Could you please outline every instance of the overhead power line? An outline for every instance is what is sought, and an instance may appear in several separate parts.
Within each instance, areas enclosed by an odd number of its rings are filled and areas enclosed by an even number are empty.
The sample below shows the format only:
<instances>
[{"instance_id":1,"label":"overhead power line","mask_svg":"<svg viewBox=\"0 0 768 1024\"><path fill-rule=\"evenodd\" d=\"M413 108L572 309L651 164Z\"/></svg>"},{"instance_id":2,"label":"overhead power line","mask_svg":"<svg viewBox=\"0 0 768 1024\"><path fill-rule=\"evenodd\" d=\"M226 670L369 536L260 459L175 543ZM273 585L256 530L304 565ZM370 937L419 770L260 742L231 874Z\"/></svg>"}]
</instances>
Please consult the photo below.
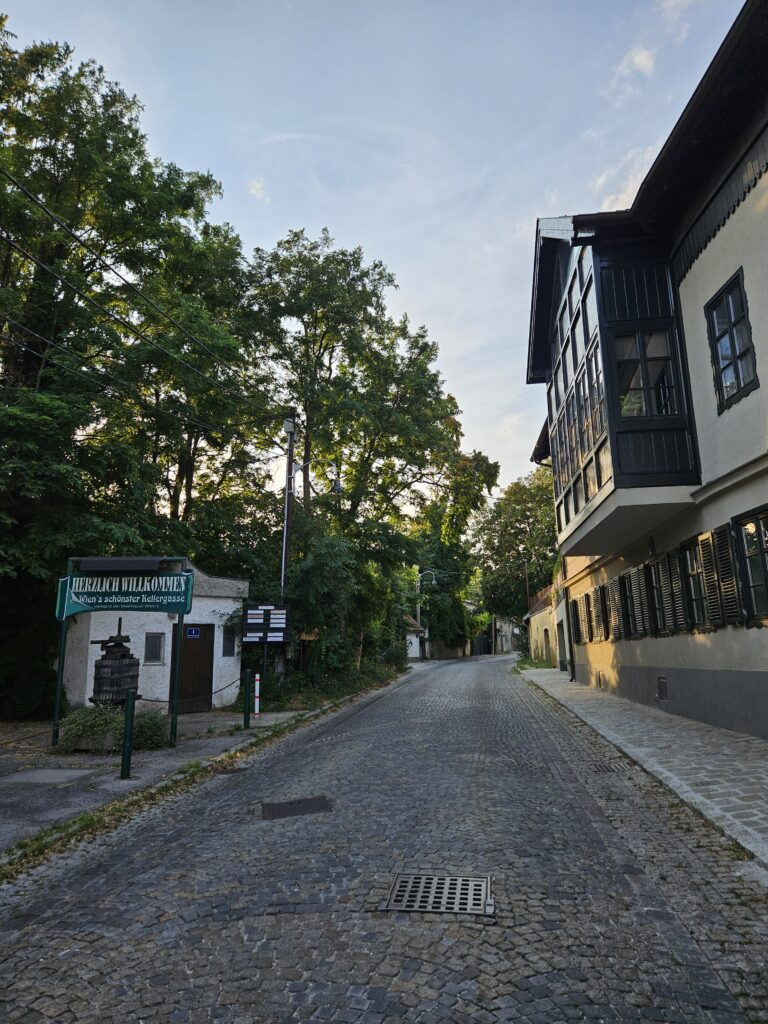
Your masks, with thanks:
<instances>
[{"instance_id":1,"label":"overhead power line","mask_svg":"<svg viewBox=\"0 0 768 1024\"><path fill-rule=\"evenodd\" d=\"M32 192L5 169L0 167L0 172L20 191L41 210L60 228L76 241L79 245L93 256L128 288L142 299L145 303L171 323L193 343L204 351L221 367L234 375L245 384L249 385L247 378L234 367L220 359L206 344L194 335L183 325L119 271L94 248Z\"/></svg>"},{"instance_id":2,"label":"overhead power line","mask_svg":"<svg viewBox=\"0 0 768 1024\"><path fill-rule=\"evenodd\" d=\"M248 400L247 396L221 386L220 382L211 379L209 375L194 366L182 357L166 349L132 324L118 315L112 312L92 298L47 264L30 253L3 232L0 237L17 252L53 276L85 301L99 310L116 323L149 345L202 378L209 386L214 385L221 393L232 396L239 401L244 402Z\"/></svg>"},{"instance_id":3,"label":"overhead power line","mask_svg":"<svg viewBox=\"0 0 768 1024\"><path fill-rule=\"evenodd\" d=\"M131 398L154 415L158 414L158 406L150 402L128 382L105 370L95 370L91 374L68 365L49 356L47 362L63 371L76 376L92 384L98 384L108 391ZM191 416L182 417L175 413L160 407L161 414L182 424L195 426L214 433L221 432L220 428ZM47 339L21 324L7 317L6 322L26 332L37 339L54 348L63 352L68 356L73 356L65 347ZM1 337L5 341L24 351L40 356L38 351L23 341L7 336ZM104 383L105 380L114 381L115 384Z\"/></svg>"}]
</instances>

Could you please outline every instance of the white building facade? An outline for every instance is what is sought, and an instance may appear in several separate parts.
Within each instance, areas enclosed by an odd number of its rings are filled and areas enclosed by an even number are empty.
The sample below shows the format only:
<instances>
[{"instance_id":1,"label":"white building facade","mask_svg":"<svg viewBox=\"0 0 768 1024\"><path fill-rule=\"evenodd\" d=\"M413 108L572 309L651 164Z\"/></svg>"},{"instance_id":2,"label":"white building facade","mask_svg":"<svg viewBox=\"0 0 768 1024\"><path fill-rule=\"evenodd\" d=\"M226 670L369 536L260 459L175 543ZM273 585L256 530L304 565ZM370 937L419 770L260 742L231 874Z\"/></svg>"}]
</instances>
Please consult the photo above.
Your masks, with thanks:
<instances>
[{"instance_id":1,"label":"white building facade","mask_svg":"<svg viewBox=\"0 0 768 1024\"><path fill-rule=\"evenodd\" d=\"M180 703L180 714L231 705L238 695L240 676L240 641L242 604L248 597L248 581L210 576L191 565L193 573L193 595L191 611L184 619ZM95 663L103 654L97 642L118 633L118 620L122 620L121 633L130 637L128 644L133 655L140 660L139 694L145 699L136 705L167 709L170 693L174 652L178 637L177 615L161 612L99 612L77 614L70 621L64 671L64 685L70 707L86 706L93 695Z\"/></svg>"}]
</instances>

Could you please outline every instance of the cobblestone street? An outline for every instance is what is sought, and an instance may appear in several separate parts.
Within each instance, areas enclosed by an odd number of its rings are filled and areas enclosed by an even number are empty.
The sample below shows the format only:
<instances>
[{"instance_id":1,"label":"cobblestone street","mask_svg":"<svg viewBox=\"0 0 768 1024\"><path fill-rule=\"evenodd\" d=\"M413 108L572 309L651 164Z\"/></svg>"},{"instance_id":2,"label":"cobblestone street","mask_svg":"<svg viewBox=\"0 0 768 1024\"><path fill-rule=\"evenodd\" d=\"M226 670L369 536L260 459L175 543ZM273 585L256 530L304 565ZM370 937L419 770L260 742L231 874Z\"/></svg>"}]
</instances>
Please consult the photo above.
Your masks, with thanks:
<instances>
[{"instance_id":1,"label":"cobblestone street","mask_svg":"<svg viewBox=\"0 0 768 1024\"><path fill-rule=\"evenodd\" d=\"M697 1021L724 1024L768 1020L768 903L763 871L719 831L567 710L512 671L509 658L419 665L399 684L302 729L249 759L241 770L219 776L69 855L58 858L0 892L0 1020L10 1022L232 1022L436 1022ZM394 912L384 908L399 871L493 876L494 916ZM333 803L330 812L262 821L260 803L323 795Z\"/></svg>"}]
</instances>

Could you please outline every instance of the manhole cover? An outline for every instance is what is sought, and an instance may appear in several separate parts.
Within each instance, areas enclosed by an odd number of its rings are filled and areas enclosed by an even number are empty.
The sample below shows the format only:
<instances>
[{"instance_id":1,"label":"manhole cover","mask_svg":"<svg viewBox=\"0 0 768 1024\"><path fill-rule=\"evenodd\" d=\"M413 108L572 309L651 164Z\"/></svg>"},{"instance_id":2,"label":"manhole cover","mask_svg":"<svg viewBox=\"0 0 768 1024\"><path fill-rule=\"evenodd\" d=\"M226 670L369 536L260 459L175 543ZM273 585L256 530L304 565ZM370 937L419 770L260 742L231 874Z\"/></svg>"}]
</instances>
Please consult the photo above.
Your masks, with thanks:
<instances>
[{"instance_id":1,"label":"manhole cover","mask_svg":"<svg viewBox=\"0 0 768 1024\"><path fill-rule=\"evenodd\" d=\"M333 809L330 801L325 795L307 798L301 798L280 802L262 802L262 820L268 820L326 812Z\"/></svg>"},{"instance_id":2,"label":"manhole cover","mask_svg":"<svg viewBox=\"0 0 768 1024\"><path fill-rule=\"evenodd\" d=\"M398 874L390 894L387 909L405 911L491 915L495 909L491 891L491 876L462 876L426 873L422 874Z\"/></svg>"}]
</instances>

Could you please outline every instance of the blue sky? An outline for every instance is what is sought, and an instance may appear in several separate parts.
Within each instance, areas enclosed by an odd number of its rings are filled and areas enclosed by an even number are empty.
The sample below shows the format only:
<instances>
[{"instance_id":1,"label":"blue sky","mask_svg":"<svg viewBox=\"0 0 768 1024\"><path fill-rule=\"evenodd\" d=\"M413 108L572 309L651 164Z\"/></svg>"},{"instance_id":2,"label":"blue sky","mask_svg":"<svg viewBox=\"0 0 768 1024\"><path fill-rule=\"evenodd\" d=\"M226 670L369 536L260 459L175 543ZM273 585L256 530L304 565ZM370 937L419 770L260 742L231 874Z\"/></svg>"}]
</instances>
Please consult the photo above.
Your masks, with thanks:
<instances>
[{"instance_id":1,"label":"blue sky","mask_svg":"<svg viewBox=\"0 0 768 1024\"><path fill-rule=\"evenodd\" d=\"M81 60L92 56L145 106L144 123L152 153L188 169L209 170L223 183L224 195L211 214L236 226L247 248L272 245L292 228L303 227L314 237L326 225L341 246L362 245L368 259L383 259L399 280L389 308L427 327L441 349L439 368L463 410L466 447L480 448L501 462L503 484L530 470L529 456L545 416L544 388L524 385L535 218L626 206L742 5L740 0L230 0L132 0L131 4L88 0L8 0L2 5L20 42L53 38L70 42Z\"/></svg>"}]
</instances>

